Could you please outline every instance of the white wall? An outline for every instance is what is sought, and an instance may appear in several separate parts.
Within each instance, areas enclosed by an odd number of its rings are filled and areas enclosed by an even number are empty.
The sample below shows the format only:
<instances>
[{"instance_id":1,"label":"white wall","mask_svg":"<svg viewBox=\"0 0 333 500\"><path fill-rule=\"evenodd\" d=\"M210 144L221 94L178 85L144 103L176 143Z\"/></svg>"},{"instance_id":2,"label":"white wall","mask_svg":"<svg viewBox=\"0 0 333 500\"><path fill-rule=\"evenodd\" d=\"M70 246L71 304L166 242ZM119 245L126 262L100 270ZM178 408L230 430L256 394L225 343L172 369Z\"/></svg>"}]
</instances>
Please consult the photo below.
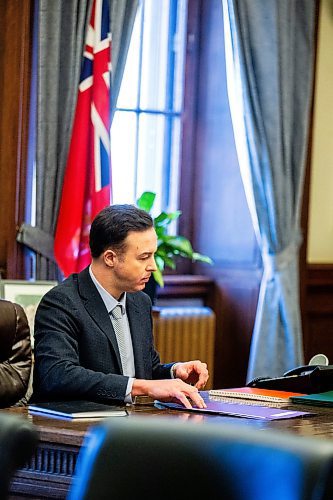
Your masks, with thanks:
<instances>
[{"instance_id":1,"label":"white wall","mask_svg":"<svg viewBox=\"0 0 333 500\"><path fill-rule=\"evenodd\" d=\"M308 246L308 263L333 263L333 54L333 0L321 0L321 6L319 28L319 42L317 58L317 69L314 116L314 129L311 173L310 194Z\"/></svg>"}]
</instances>

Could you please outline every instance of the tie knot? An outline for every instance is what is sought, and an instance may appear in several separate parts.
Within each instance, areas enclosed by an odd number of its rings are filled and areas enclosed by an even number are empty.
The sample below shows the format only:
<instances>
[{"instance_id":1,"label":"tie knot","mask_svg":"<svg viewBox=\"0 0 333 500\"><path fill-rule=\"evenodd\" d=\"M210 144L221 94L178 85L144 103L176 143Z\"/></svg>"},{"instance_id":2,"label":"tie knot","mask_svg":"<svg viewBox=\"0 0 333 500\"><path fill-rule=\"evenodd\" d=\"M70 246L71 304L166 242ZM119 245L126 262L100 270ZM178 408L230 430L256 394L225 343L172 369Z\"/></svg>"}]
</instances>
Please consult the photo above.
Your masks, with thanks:
<instances>
[{"instance_id":1,"label":"tie knot","mask_svg":"<svg viewBox=\"0 0 333 500\"><path fill-rule=\"evenodd\" d=\"M121 319L122 315L122 306L120 305L116 305L111 312L112 315L114 319L118 320Z\"/></svg>"}]
</instances>

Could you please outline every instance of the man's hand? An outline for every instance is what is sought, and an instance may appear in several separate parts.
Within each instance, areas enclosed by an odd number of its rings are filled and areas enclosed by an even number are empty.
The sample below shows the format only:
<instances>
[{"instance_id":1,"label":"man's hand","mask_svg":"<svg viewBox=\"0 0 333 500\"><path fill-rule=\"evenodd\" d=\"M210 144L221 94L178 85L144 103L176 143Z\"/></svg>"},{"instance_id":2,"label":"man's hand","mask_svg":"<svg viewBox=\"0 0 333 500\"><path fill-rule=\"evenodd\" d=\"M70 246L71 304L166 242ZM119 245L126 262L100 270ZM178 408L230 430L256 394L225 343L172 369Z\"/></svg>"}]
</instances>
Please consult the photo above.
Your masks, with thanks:
<instances>
[{"instance_id":1,"label":"man's hand","mask_svg":"<svg viewBox=\"0 0 333 500\"><path fill-rule=\"evenodd\" d=\"M146 395L150 397L161 401L181 403L187 408L192 408L191 402L199 408L206 408L206 405L203 400L196 387L190 385L177 378L176 379L154 380L145 380L135 379L133 383L132 392L132 397L142 395Z\"/></svg>"},{"instance_id":2,"label":"man's hand","mask_svg":"<svg viewBox=\"0 0 333 500\"><path fill-rule=\"evenodd\" d=\"M202 363L202 362L198 360L191 361L182 363L176 363L174 367L174 377L186 381L186 383L194 385L199 390L204 388L208 380L209 376L206 363Z\"/></svg>"}]
</instances>

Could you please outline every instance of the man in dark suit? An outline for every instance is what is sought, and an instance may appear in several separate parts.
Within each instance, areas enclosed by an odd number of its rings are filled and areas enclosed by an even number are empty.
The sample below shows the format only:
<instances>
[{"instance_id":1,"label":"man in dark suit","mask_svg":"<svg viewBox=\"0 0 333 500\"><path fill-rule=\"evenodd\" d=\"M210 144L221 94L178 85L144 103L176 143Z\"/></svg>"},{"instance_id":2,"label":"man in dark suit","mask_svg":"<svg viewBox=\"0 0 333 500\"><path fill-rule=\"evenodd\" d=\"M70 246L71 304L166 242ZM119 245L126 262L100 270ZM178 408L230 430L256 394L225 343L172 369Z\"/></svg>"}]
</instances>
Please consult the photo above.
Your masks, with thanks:
<instances>
[{"instance_id":1,"label":"man in dark suit","mask_svg":"<svg viewBox=\"0 0 333 500\"><path fill-rule=\"evenodd\" d=\"M191 402L201 408L206 406L198 391L204 387L208 379L207 364L197 361L162 364L153 344L151 302L148 296L142 292L151 274L156 268L154 254L157 248L157 238L150 215L131 205L114 205L101 211L93 221L90 233L91 265L80 273L72 275L45 295L38 308L35 321L35 345L34 400L84 399L115 404L134 401L135 396L146 395L159 400L180 402L190 408Z\"/></svg>"}]
</instances>

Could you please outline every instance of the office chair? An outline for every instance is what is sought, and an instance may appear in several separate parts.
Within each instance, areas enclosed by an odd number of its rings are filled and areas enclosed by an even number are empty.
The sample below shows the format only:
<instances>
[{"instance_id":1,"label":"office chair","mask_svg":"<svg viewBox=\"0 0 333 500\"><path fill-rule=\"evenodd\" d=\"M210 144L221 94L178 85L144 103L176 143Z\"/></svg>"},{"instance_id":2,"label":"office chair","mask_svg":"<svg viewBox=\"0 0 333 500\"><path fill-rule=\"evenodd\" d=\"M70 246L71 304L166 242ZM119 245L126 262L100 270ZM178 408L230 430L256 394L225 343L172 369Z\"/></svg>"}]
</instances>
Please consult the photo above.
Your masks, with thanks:
<instances>
[{"instance_id":1,"label":"office chair","mask_svg":"<svg viewBox=\"0 0 333 500\"><path fill-rule=\"evenodd\" d=\"M17 469L23 466L31 457L37 445L38 439L37 432L32 424L28 420L18 416L3 412L0 415L0 498L3 499L7 498L10 482Z\"/></svg>"},{"instance_id":2,"label":"office chair","mask_svg":"<svg viewBox=\"0 0 333 500\"><path fill-rule=\"evenodd\" d=\"M28 389L32 364L32 354L29 324L23 308L19 305L6 300L0 300L0 408L5 408L18 403L20 399L24 397Z\"/></svg>"},{"instance_id":3,"label":"office chair","mask_svg":"<svg viewBox=\"0 0 333 500\"><path fill-rule=\"evenodd\" d=\"M129 499L172 498L206 499L247 500L328 500L333 498L333 444L319 439L301 437L282 432L264 430L218 422L201 424L155 417L130 417L122 419L107 419L101 424L91 428L80 453L68 500L101 500L113 498Z\"/></svg>"}]
</instances>

